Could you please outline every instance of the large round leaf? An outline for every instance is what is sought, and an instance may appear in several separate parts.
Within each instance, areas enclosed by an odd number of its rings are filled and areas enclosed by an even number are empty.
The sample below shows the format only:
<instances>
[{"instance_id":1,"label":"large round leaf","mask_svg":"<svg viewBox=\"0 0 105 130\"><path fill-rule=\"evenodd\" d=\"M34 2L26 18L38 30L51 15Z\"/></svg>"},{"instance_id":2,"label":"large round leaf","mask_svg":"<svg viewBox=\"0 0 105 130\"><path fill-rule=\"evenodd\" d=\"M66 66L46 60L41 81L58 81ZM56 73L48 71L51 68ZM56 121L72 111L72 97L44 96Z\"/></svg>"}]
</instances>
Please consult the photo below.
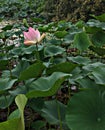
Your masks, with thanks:
<instances>
[{"instance_id":1,"label":"large round leaf","mask_svg":"<svg viewBox=\"0 0 105 130\"><path fill-rule=\"evenodd\" d=\"M29 66L29 62L25 60L21 60L23 61L20 61L20 63L18 63L16 67L12 70L12 76L17 77L19 77L22 72Z\"/></svg>"},{"instance_id":2,"label":"large round leaf","mask_svg":"<svg viewBox=\"0 0 105 130\"><path fill-rule=\"evenodd\" d=\"M78 56L74 57L70 56L72 57L67 57L67 59L74 62L75 63L82 65L88 65L86 64L90 63L90 59L87 57Z\"/></svg>"},{"instance_id":3,"label":"large round leaf","mask_svg":"<svg viewBox=\"0 0 105 130\"><path fill-rule=\"evenodd\" d=\"M49 67L46 71L47 74L52 74L54 72L60 72L69 73L77 67L77 65L73 63L69 62L64 62L62 63L61 63L54 65L51 67Z\"/></svg>"},{"instance_id":4,"label":"large round leaf","mask_svg":"<svg viewBox=\"0 0 105 130\"><path fill-rule=\"evenodd\" d=\"M100 47L104 45L105 45L105 33L102 31L100 31L96 33L92 36L92 41L94 45Z\"/></svg>"},{"instance_id":5,"label":"large round leaf","mask_svg":"<svg viewBox=\"0 0 105 130\"><path fill-rule=\"evenodd\" d=\"M96 68L95 68L93 72L92 73L93 77L91 78L94 79L97 84L101 84L105 85L105 77L104 79L105 75L105 66L100 66Z\"/></svg>"},{"instance_id":6,"label":"large round leaf","mask_svg":"<svg viewBox=\"0 0 105 130\"><path fill-rule=\"evenodd\" d=\"M60 72L54 72L51 76L47 77L41 77L35 81L31 83L30 87L29 85L29 89L30 89L28 93L26 94L28 98L39 97L45 97L54 95L61 86L61 85L64 81L66 79L72 75L70 74L68 74Z\"/></svg>"},{"instance_id":7,"label":"large round leaf","mask_svg":"<svg viewBox=\"0 0 105 130\"><path fill-rule=\"evenodd\" d=\"M10 95L6 96L2 95L4 96L0 96L0 109L4 109L10 106L12 103L14 99L14 97Z\"/></svg>"},{"instance_id":8,"label":"large round leaf","mask_svg":"<svg viewBox=\"0 0 105 130\"><path fill-rule=\"evenodd\" d=\"M0 94L6 91L7 90L12 88L14 83L15 83L17 79L13 79L11 80L8 78L0 78Z\"/></svg>"},{"instance_id":9,"label":"large round leaf","mask_svg":"<svg viewBox=\"0 0 105 130\"><path fill-rule=\"evenodd\" d=\"M54 100L50 101L46 101L43 109L42 110L42 116L51 124L60 124L60 120L63 122L61 123L65 123L65 115L66 105L65 105L62 103L58 101Z\"/></svg>"},{"instance_id":10,"label":"large round leaf","mask_svg":"<svg viewBox=\"0 0 105 130\"><path fill-rule=\"evenodd\" d=\"M30 78L34 78L39 76L39 74L40 76L43 71L45 67L42 62L37 62L33 64L28 67L26 68L28 69L26 69L20 73L19 80L26 80Z\"/></svg>"},{"instance_id":11,"label":"large round leaf","mask_svg":"<svg viewBox=\"0 0 105 130\"><path fill-rule=\"evenodd\" d=\"M46 57L50 57L62 54L63 52L64 54L65 49L58 46L52 45L48 46L47 46L44 51L45 58Z\"/></svg>"},{"instance_id":12,"label":"large round leaf","mask_svg":"<svg viewBox=\"0 0 105 130\"><path fill-rule=\"evenodd\" d=\"M88 21L87 24L89 27L96 27L98 29L103 30L105 27L105 23L103 22L97 21L99 20L92 19Z\"/></svg>"},{"instance_id":13,"label":"large round leaf","mask_svg":"<svg viewBox=\"0 0 105 130\"><path fill-rule=\"evenodd\" d=\"M67 35L67 31L63 30L65 31L59 31L55 32L55 34L54 35L58 38L65 38L63 37Z\"/></svg>"},{"instance_id":14,"label":"large round leaf","mask_svg":"<svg viewBox=\"0 0 105 130\"><path fill-rule=\"evenodd\" d=\"M68 126L73 130L104 130L105 128L105 88L103 87L98 88L100 89L89 89L79 93L73 96L69 102L67 108L66 118Z\"/></svg>"},{"instance_id":15,"label":"large round leaf","mask_svg":"<svg viewBox=\"0 0 105 130\"><path fill-rule=\"evenodd\" d=\"M74 46L81 51L87 50L91 43L89 38L87 34L84 32L80 32L82 33L77 33L74 38Z\"/></svg>"}]
</instances>

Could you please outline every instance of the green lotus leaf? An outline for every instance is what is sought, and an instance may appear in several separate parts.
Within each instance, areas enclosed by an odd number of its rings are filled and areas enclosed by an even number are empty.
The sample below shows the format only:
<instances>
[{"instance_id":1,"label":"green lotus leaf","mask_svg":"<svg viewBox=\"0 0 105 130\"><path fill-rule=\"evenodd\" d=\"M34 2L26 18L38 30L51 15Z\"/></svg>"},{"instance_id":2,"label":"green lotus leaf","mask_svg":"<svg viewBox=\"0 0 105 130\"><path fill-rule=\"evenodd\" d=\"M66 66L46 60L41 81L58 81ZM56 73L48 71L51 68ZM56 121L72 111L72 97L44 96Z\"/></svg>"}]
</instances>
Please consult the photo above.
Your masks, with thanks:
<instances>
[{"instance_id":1,"label":"green lotus leaf","mask_svg":"<svg viewBox=\"0 0 105 130\"><path fill-rule=\"evenodd\" d=\"M0 94L4 92L13 87L13 84L18 80L16 79L12 79L12 80L8 78L0 78Z\"/></svg>"},{"instance_id":2,"label":"green lotus leaf","mask_svg":"<svg viewBox=\"0 0 105 130\"><path fill-rule=\"evenodd\" d=\"M27 99L25 95L21 94L19 94L15 99L16 104L18 107L18 109L11 113L7 121L1 122L0 125L0 130L25 130L24 119L24 108L27 102Z\"/></svg>"},{"instance_id":3,"label":"green lotus leaf","mask_svg":"<svg viewBox=\"0 0 105 130\"><path fill-rule=\"evenodd\" d=\"M58 38L63 38L67 35L67 31L63 30L65 31L59 31L55 32L55 34L54 35Z\"/></svg>"},{"instance_id":4,"label":"green lotus leaf","mask_svg":"<svg viewBox=\"0 0 105 130\"><path fill-rule=\"evenodd\" d=\"M54 72L60 72L69 73L73 71L71 70L73 70L78 66L76 64L69 62L63 62L58 64L51 66L53 67L49 67L46 71L47 74L52 74Z\"/></svg>"},{"instance_id":5,"label":"green lotus leaf","mask_svg":"<svg viewBox=\"0 0 105 130\"><path fill-rule=\"evenodd\" d=\"M100 47L104 45L105 45L105 33L103 31L99 31L95 33L92 37L92 42L96 47Z\"/></svg>"},{"instance_id":6,"label":"green lotus leaf","mask_svg":"<svg viewBox=\"0 0 105 130\"><path fill-rule=\"evenodd\" d=\"M66 120L69 128L71 128L71 130L104 130L105 128L105 88L100 86L98 90L97 87L94 89L90 89L80 92L79 93L74 95L70 100L67 107Z\"/></svg>"},{"instance_id":7,"label":"green lotus leaf","mask_svg":"<svg viewBox=\"0 0 105 130\"><path fill-rule=\"evenodd\" d=\"M65 124L65 117L66 105L65 105L62 103L58 101L54 100L50 101L46 101L44 106L42 110L42 114L41 114L47 121L48 122L51 124L60 124L60 118L63 124L64 122Z\"/></svg>"},{"instance_id":8,"label":"green lotus leaf","mask_svg":"<svg viewBox=\"0 0 105 130\"><path fill-rule=\"evenodd\" d=\"M74 47L75 47L81 51L87 50L91 43L89 38L87 34L84 32L80 32L82 33L77 33L74 38Z\"/></svg>"},{"instance_id":9,"label":"green lotus leaf","mask_svg":"<svg viewBox=\"0 0 105 130\"><path fill-rule=\"evenodd\" d=\"M74 57L70 56L72 57L67 57L67 59L74 62L75 63L82 65L86 65L90 63L90 59L87 57L78 56Z\"/></svg>"},{"instance_id":10,"label":"green lotus leaf","mask_svg":"<svg viewBox=\"0 0 105 130\"><path fill-rule=\"evenodd\" d=\"M50 57L63 54L65 50L65 49L58 46L52 45L48 46L47 46L44 51L45 58L46 57Z\"/></svg>"},{"instance_id":11,"label":"green lotus leaf","mask_svg":"<svg viewBox=\"0 0 105 130\"><path fill-rule=\"evenodd\" d=\"M105 22L105 13L102 14L98 16L92 15L91 16L102 22Z\"/></svg>"},{"instance_id":12,"label":"green lotus leaf","mask_svg":"<svg viewBox=\"0 0 105 130\"><path fill-rule=\"evenodd\" d=\"M35 63L31 65L28 67L26 68L28 69L26 69L20 73L19 80L26 80L30 78L34 78L39 76L39 74L40 76L43 71L45 67L42 62L38 62L36 63Z\"/></svg>"},{"instance_id":13,"label":"green lotus leaf","mask_svg":"<svg viewBox=\"0 0 105 130\"><path fill-rule=\"evenodd\" d=\"M91 78L94 79L97 84L101 84L105 85L105 77L104 79L105 75L105 67L100 66L96 68L95 68L93 72L92 73L93 77Z\"/></svg>"},{"instance_id":14,"label":"green lotus leaf","mask_svg":"<svg viewBox=\"0 0 105 130\"><path fill-rule=\"evenodd\" d=\"M64 81L66 79L72 75L70 74L68 74L60 72L54 72L51 76L47 77L41 77L36 80L37 81L32 82L29 86L30 86L29 89L30 89L28 93L25 95L29 98L38 97L45 97L54 95L58 90L61 86L61 85Z\"/></svg>"}]
</instances>

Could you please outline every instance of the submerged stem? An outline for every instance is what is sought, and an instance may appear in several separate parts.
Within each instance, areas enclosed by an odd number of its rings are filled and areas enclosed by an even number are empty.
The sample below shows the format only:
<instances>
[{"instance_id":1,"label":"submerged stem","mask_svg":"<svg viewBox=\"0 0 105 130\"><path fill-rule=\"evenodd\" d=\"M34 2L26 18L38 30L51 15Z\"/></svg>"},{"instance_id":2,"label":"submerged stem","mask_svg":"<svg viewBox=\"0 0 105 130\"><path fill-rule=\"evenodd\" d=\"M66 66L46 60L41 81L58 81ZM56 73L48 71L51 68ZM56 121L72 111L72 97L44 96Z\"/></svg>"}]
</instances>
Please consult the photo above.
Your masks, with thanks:
<instances>
[{"instance_id":1,"label":"submerged stem","mask_svg":"<svg viewBox=\"0 0 105 130\"><path fill-rule=\"evenodd\" d=\"M58 116L60 123L60 130L63 130L61 117L60 109L59 105L57 101L57 100L56 98L57 108Z\"/></svg>"}]
</instances>

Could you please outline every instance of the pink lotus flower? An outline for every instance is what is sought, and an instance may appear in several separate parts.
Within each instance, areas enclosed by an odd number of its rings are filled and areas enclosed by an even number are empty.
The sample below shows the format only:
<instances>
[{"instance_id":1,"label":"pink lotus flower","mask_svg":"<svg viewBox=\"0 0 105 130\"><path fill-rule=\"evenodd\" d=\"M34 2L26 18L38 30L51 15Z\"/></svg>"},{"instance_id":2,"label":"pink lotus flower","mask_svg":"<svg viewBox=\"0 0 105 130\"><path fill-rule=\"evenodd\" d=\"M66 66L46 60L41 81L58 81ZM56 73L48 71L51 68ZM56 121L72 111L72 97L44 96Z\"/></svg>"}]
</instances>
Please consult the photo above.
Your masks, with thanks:
<instances>
[{"instance_id":1,"label":"pink lotus flower","mask_svg":"<svg viewBox=\"0 0 105 130\"><path fill-rule=\"evenodd\" d=\"M39 31L34 29L35 28L29 27L29 28L28 32L23 32L25 40L24 41L25 46L26 45L30 45L39 43L45 36L45 34L44 32L41 36Z\"/></svg>"}]
</instances>

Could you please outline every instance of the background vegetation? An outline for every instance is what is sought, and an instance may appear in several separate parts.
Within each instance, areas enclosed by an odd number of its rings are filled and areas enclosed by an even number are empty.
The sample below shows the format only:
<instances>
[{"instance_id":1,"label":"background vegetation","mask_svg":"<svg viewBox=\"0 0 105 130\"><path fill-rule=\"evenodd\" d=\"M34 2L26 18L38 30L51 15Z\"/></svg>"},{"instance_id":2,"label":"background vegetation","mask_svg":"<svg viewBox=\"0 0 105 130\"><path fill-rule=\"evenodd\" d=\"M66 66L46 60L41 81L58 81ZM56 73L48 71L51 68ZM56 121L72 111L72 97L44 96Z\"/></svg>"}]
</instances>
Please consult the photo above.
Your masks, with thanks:
<instances>
[{"instance_id":1,"label":"background vegetation","mask_svg":"<svg viewBox=\"0 0 105 130\"><path fill-rule=\"evenodd\" d=\"M84 20L85 21L86 21L91 18L90 14L99 15L103 13L105 13L105 7L104 9L105 1L105 0L64 0L66 1L62 0L47 0L45 6L45 10L48 16L49 16L49 21L51 17L52 18L54 19L52 20L57 20L66 19L70 21L75 22L80 19Z\"/></svg>"},{"instance_id":2,"label":"background vegetation","mask_svg":"<svg viewBox=\"0 0 105 130\"><path fill-rule=\"evenodd\" d=\"M20 18L18 19L29 17L27 18L35 17L37 17L35 16L44 18L48 21L53 21L65 19L69 21L75 22L80 19L86 21L91 18L90 14L99 15L105 12L105 7L104 9L105 1L105 0L64 0L66 1L60 0L16 0L18 1L12 0L4 0L6 1L1 0L0 3L0 17L3 18L10 18L8 19L15 18Z\"/></svg>"}]
</instances>

